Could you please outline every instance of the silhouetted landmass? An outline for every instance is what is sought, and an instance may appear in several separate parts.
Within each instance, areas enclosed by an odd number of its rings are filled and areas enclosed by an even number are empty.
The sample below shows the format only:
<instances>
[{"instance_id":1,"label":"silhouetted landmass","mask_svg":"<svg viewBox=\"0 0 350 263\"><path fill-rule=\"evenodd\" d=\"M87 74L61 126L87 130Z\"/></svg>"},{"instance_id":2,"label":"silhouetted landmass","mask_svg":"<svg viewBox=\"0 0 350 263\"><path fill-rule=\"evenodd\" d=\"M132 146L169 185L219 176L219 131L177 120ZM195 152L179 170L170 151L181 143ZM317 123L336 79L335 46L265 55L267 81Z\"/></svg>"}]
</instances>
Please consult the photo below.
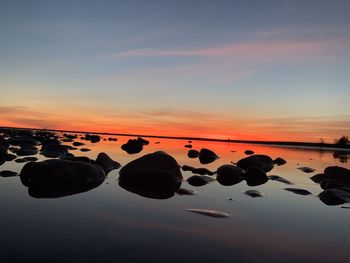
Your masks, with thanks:
<instances>
[{"instance_id":1,"label":"silhouetted landmass","mask_svg":"<svg viewBox=\"0 0 350 263\"><path fill-rule=\"evenodd\" d=\"M286 147L305 148L315 148L325 150L329 149L330 150L339 149L350 150L350 144L341 145L334 143L325 143L319 142L315 143L311 142L302 142L280 141L269 141L247 140L238 140L224 139L202 138L192 137L168 136L154 135L136 134L114 133L86 131L77 131L63 130L49 129L27 128L4 127L0 127L0 132L5 129L24 130L44 131L59 132L65 132L85 134L95 134L113 136L130 136L151 138L155 138L172 139L180 140L203 141L223 142L230 143L237 143L252 144L265 145Z\"/></svg>"}]
</instances>

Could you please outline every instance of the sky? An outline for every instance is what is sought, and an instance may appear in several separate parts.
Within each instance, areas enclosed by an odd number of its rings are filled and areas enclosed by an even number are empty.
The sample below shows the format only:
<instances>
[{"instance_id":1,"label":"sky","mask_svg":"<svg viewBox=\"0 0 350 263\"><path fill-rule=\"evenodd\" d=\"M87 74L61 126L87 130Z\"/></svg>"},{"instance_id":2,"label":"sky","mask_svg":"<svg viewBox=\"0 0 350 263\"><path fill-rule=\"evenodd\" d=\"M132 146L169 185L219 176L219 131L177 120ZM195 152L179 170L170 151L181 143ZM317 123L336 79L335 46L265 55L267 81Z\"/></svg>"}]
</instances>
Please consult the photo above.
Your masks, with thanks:
<instances>
[{"instance_id":1,"label":"sky","mask_svg":"<svg viewBox=\"0 0 350 263\"><path fill-rule=\"evenodd\" d=\"M124 133L240 139L307 141L318 141L322 138L329 143L350 131L350 0L271 1L267 0L195 0L191 1L149 0L102 1L0 0L0 126L26 127Z\"/></svg>"}]
</instances>

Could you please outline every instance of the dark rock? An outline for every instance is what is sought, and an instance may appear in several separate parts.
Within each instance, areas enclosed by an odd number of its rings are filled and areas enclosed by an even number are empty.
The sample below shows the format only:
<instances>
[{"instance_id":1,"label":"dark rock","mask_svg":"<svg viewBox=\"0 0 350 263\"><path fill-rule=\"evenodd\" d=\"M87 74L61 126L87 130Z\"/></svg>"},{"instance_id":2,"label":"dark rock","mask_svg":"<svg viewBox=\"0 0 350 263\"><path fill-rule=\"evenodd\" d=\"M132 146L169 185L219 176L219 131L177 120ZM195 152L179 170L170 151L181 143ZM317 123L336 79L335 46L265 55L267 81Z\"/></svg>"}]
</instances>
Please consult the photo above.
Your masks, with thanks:
<instances>
[{"instance_id":1,"label":"dark rock","mask_svg":"<svg viewBox=\"0 0 350 263\"><path fill-rule=\"evenodd\" d=\"M145 197L161 199L166 199L172 197L174 194L180 187L182 179L182 175L178 164L173 157L163 152L156 152L154 153L145 155L125 165L120 171L119 184L122 188Z\"/></svg>"},{"instance_id":2,"label":"dark rock","mask_svg":"<svg viewBox=\"0 0 350 263\"><path fill-rule=\"evenodd\" d=\"M264 195L260 192L256 190L248 190L244 192L245 194L250 196L254 198L259 197L263 197Z\"/></svg>"},{"instance_id":3,"label":"dark rock","mask_svg":"<svg viewBox=\"0 0 350 263\"><path fill-rule=\"evenodd\" d=\"M74 154L70 153L66 153L61 155L60 154L59 159L65 160L68 160L73 158L76 156Z\"/></svg>"},{"instance_id":4,"label":"dark rock","mask_svg":"<svg viewBox=\"0 0 350 263\"><path fill-rule=\"evenodd\" d=\"M73 142L74 140L73 139L65 138L60 140L63 142Z\"/></svg>"},{"instance_id":5,"label":"dark rock","mask_svg":"<svg viewBox=\"0 0 350 263\"><path fill-rule=\"evenodd\" d=\"M63 136L68 139L76 139L78 136L75 134L68 134L64 133Z\"/></svg>"},{"instance_id":6,"label":"dark rock","mask_svg":"<svg viewBox=\"0 0 350 263\"><path fill-rule=\"evenodd\" d=\"M190 144L188 144L183 147L187 148L192 148L192 145Z\"/></svg>"},{"instance_id":7,"label":"dark rock","mask_svg":"<svg viewBox=\"0 0 350 263\"><path fill-rule=\"evenodd\" d=\"M5 156L5 160L7 161L11 161L17 158L17 156L13 154L8 154Z\"/></svg>"},{"instance_id":8,"label":"dark rock","mask_svg":"<svg viewBox=\"0 0 350 263\"><path fill-rule=\"evenodd\" d=\"M110 137L109 136L108 141L117 141L119 139Z\"/></svg>"},{"instance_id":9,"label":"dark rock","mask_svg":"<svg viewBox=\"0 0 350 263\"><path fill-rule=\"evenodd\" d=\"M267 179L271 180L276 181L289 185L293 185L294 184L289 181L277 175L271 175L267 177L269 178Z\"/></svg>"},{"instance_id":10,"label":"dark rock","mask_svg":"<svg viewBox=\"0 0 350 263\"><path fill-rule=\"evenodd\" d=\"M300 167L296 168L304 172L305 173L311 173L315 171L315 169L308 167Z\"/></svg>"},{"instance_id":11,"label":"dark rock","mask_svg":"<svg viewBox=\"0 0 350 263\"><path fill-rule=\"evenodd\" d=\"M203 176L199 176L195 175L190 177L187 179L187 181L190 185L198 187L201 186L208 184L209 182L207 178Z\"/></svg>"},{"instance_id":12,"label":"dark rock","mask_svg":"<svg viewBox=\"0 0 350 263\"><path fill-rule=\"evenodd\" d=\"M232 165L221 165L217 170L217 180L220 184L226 186L230 186L239 183L243 180L244 180L244 171L240 168L236 166Z\"/></svg>"},{"instance_id":13,"label":"dark rock","mask_svg":"<svg viewBox=\"0 0 350 263\"><path fill-rule=\"evenodd\" d=\"M16 161L14 162L19 163L23 163L28 162L23 158L18 158L14 160Z\"/></svg>"},{"instance_id":14,"label":"dark rock","mask_svg":"<svg viewBox=\"0 0 350 263\"><path fill-rule=\"evenodd\" d=\"M325 177L324 174L317 174L311 177L310 178L312 181L319 184Z\"/></svg>"},{"instance_id":15,"label":"dark rock","mask_svg":"<svg viewBox=\"0 0 350 263\"><path fill-rule=\"evenodd\" d=\"M23 159L27 162L34 162L38 160L38 158L36 157L24 157Z\"/></svg>"},{"instance_id":16,"label":"dark rock","mask_svg":"<svg viewBox=\"0 0 350 263\"><path fill-rule=\"evenodd\" d=\"M92 150L88 148L87 148L81 148L80 151L83 152L87 152Z\"/></svg>"},{"instance_id":17,"label":"dark rock","mask_svg":"<svg viewBox=\"0 0 350 263\"><path fill-rule=\"evenodd\" d=\"M35 146L29 145L22 145L20 149L18 149L16 153L18 157L19 156L23 156L36 155L38 152L37 148Z\"/></svg>"},{"instance_id":18,"label":"dark rock","mask_svg":"<svg viewBox=\"0 0 350 263\"><path fill-rule=\"evenodd\" d=\"M194 168L194 167L186 165L183 165L181 169L184 171L191 171L196 168Z\"/></svg>"},{"instance_id":19,"label":"dark rock","mask_svg":"<svg viewBox=\"0 0 350 263\"><path fill-rule=\"evenodd\" d=\"M213 175L216 173L209 170L206 168L193 168L192 171L193 174L206 175Z\"/></svg>"},{"instance_id":20,"label":"dark rock","mask_svg":"<svg viewBox=\"0 0 350 263\"><path fill-rule=\"evenodd\" d=\"M51 159L40 162L29 162L21 169L20 177L22 184L28 187L28 191L30 196L38 198L53 198L65 196L87 191L98 186L105 180L106 176L103 170L100 166L83 162L73 162L68 160Z\"/></svg>"},{"instance_id":21,"label":"dark rock","mask_svg":"<svg viewBox=\"0 0 350 263\"><path fill-rule=\"evenodd\" d=\"M283 165L287 163L287 161L280 157L279 157L275 159L274 162L275 164L279 166Z\"/></svg>"},{"instance_id":22,"label":"dark rock","mask_svg":"<svg viewBox=\"0 0 350 263\"><path fill-rule=\"evenodd\" d=\"M72 145L77 147L79 146L86 145L84 143L80 142L73 142L73 144Z\"/></svg>"},{"instance_id":23,"label":"dark rock","mask_svg":"<svg viewBox=\"0 0 350 263\"><path fill-rule=\"evenodd\" d=\"M179 195L194 195L195 193L195 191L191 189L180 188L176 193Z\"/></svg>"},{"instance_id":24,"label":"dark rock","mask_svg":"<svg viewBox=\"0 0 350 263\"><path fill-rule=\"evenodd\" d=\"M244 153L247 155L251 155L254 154L254 151L250 150L246 150Z\"/></svg>"},{"instance_id":25,"label":"dark rock","mask_svg":"<svg viewBox=\"0 0 350 263\"><path fill-rule=\"evenodd\" d=\"M202 148L199 153L199 159L201 164L208 164L213 162L220 157L217 155L212 151L208 149L204 148Z\"/></svg>"},{"instance_id":26,"label":"dark rock","mask_svg":"<svg viewBox=\"0 0 350 263\"><path fill-rule=\"evenodd\" d=\"M350 185L342 182L342 181L326 178L327 179L323 179L320 184L321 188L325 190L335 188L350 188Z\"/></svg>"},{"instance_id":27,"label":"dark rock","mask_svg":"<svg viewBox=\"0 0 350 263\"><path fill-rule=\"evenodd\" d=\"M1 171L0 172L0 176L3 177L11 177L19 175L15 172L6 170L5 170Z\"/></svg>"},{"instance_id":28,"label":"dark rock","mask_svg":"<svg viewBox=\"0 0 350 263\"><path fill-rule=\"evenodd\" d=\"M51 158L56 158L63 154L68 153L68 150L66 146L54 143L47 144L43 145L40 151L40 153L46 157Z\"/></svg>"},{"instance_id":29,"label":"dark rock","mask_svg":"<svg viewBox=\"0 0 350 263\"><path fill-rule=\"evenodd\" d=\"M247 171L249 167L255 167L260 169L265 172L268 172L272 170L274 166L274 162L273 161L269 156L265 155L253 155L242 159L237 162L237 166Z\"/></svg>"},{"instance_id":30,"label":"dark rock","mask_svg":"<svg viewBox=\"0 0 350 263\"><path fill-rule=\"evenodd\" d=\"M100 153L99 153L97 158L95 162L102 167L106 174L107 174L111 171L115 169L119 169L121 167L120 163L117 162L111 159L106 153L102 152Z\"/></svg>"},{"instance_id":31,"label":"dark rock","mask_svg":"<svg viewBox=\"0 0 350 263\"><path fill-rule=\"evenodd\" d=\"M250 167L249 167L245 175L245 179L247 183L248 186L256 186L264 184L268 181L268 178L265 172L258 168L254 166Z\"/></svg>"},{"instance_id":32,"label":"dark rock","mask_svg":"<svg viewBox=\"0 0 350 263\"><path fill-rule=\"evenodd\" d=\"M342 167L336 166L328 166L324 171L325 177L328 178L335 180L337 180L347 184L350 184L350 170Z\"/></svg>"},{"instance_id":33,"label":"dark rock","mask_svg":"<svg viewBox=\"0 0 350 263\"><path fill-rule=\"evenodd\" d=\"M190 158L195 158L199 157L199 152L196 150L191 149L190 151L189 149L187 156Z\"/></svg>"},{"instance_id":34,"label":"dark rock","mask_svg":"<svg viewBox=\"0 0 350 263\"><path fill-rule=\"evenodd\" d=\"M126 143L121 146L122 150L126 151L129 154L135 154L140 152L143 150L143 146L149 144L149 141L145 140L140 137L136 139L129 139L127 143Z\"/></svg>"},{"instance_id":35,"label":"dark rock","mask_svg":"<svg viewBox=\"0 0 350 263\"><path fill-rule=\"evenodd\" d=\"M333 189L328 189L320 193L318 197L324 204L331 206L343 204L348 203L350 202L350 191L348 190L336 188L331 188Z\"/></svg>"},{"instance_id":36,"label":"dark rock","mask_svg":"<svg viewBox=\"0 0 350 263\"><path fill-rule=\"evenodd\" d=\"M311 195L311 194L308 190L296 188L284 188L284 190L295 193L295 194L307 196L305 195Z\"/></svg>"}]
</instances>

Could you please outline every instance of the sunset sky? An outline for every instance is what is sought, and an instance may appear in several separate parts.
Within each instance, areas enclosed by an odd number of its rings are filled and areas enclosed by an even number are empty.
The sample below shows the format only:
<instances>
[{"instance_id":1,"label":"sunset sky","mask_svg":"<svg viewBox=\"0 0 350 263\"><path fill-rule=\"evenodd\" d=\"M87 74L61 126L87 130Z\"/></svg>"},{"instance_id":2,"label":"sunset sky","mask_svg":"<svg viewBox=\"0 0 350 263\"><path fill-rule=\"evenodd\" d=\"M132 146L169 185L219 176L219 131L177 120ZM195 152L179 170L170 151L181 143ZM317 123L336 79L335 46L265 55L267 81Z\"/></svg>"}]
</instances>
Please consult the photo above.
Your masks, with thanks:
<instances>
[{"instance_id":1,"label":"sunset sky","mask_svg":"<svg viewBox=\"0 0 350 263\"><path fill-rule=\"evenodd\" d=\"M287 1L213 0L189 1L171 0L80 1L0 0L0 125L5 126L84 130L107 132L208 137L217 138L307 141L319 141L320 137L330 142L342 135L350 135L350 1L346 0L295 0Z\"/></svg>"}]
</instances>

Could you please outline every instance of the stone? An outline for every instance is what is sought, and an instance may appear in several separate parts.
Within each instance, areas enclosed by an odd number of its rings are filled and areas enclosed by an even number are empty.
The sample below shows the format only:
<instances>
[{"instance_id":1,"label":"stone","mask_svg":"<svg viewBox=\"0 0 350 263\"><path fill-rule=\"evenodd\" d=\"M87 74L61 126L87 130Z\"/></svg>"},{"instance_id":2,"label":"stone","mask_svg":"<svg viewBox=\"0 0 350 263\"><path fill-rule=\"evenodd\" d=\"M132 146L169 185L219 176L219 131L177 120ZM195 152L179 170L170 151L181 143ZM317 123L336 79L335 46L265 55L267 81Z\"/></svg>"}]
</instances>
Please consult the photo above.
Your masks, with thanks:
<instances>
[{"instance_id":1,"label":"stone","mask_svg":"<svg viewBox=\"0 0 350 263\"><path fill-rule=\"evenodd\" d=\"M222 185L226 186L230 186L242 182L240 181L244 180L244 171L239 167L232 165L225 164L227 165L225 165L220 166L217 170L217 176L216 178L218 182Z\"/></svg>"},{"instance_id":2,"label":"stone","mask_svg":"<svg viewBox=\"0 0 350 263\"><path fill-rule=\"evenodd\" d=\"M202 148L199 153L199 159L201 164L208 164L213 162L220 157L217 155L212 151L208 149L204 148Z\"/></svg>"},{"instance_id":3,"label":"stone","mask_svg":"<svg viewBox=\"0 0 350 263\"><path fill-rule=\"evenodd\" d=\"M274 163L270 156L264 155L252 155L238 161L237 164L237 166L247 171L249 167L255 167L261 169L264 173L268 172L272 170L274 166Z\"/></svg>"}]
</instances>

